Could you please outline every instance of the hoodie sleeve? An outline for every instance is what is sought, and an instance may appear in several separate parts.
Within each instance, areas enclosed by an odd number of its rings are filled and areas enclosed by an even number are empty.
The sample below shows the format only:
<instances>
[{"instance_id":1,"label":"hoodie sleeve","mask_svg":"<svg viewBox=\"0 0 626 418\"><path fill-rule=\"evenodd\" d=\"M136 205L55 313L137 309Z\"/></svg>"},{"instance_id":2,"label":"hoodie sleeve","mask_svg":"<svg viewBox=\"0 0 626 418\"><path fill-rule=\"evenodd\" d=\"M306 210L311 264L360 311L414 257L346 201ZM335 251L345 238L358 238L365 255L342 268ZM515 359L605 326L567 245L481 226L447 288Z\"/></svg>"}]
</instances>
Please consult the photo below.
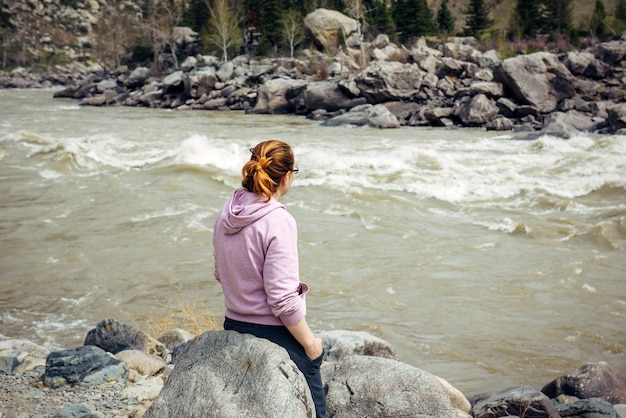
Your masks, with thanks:
<instances>
[{"instance_id":1,"label":"hoodie sleeve","mask_svg":"<svg viewBox=\"0 0 626 418\"><path fill-rule=\"evenodd\" d=\"M265 256L263 280L268 303L273 314L281 320L284 325L294 325L306 316L305 294L309 287L299 281L299 266L297 244L297 226L294 218L284 209L272 211L271 218L272 225L270 229L273 233L269 238Z\"/></svg>"}]
</instances>

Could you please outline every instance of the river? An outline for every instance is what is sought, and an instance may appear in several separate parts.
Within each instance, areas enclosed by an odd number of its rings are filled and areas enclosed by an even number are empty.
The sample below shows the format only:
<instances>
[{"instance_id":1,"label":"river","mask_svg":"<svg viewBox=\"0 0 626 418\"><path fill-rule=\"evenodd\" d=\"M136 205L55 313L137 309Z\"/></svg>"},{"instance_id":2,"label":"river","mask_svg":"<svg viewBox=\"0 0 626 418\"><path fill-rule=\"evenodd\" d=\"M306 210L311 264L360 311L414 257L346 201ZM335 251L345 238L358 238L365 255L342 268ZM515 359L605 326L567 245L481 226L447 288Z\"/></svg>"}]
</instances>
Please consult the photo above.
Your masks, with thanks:
<instances>
[{"instance_id":1,"label":"river","mask_svg":"<svg viewBox=\"0 0 626 418\"><path fill-rule=\"evenodd\" d=\"M211 232L216 213L240 181L240 170L254 144L273 137L292 144L300 171L289 194L282 199L299 224L300 278L309 284L308 319L314 331L339 330L366 331L391 343L401 360L445 379L467 395L521 384L537 388L587 362L604 360L626 374L626 136L583 135L567 140L545 136L533 141L518 140L517 134L470 129L410 128L379 130L369 128L325 127L299 116L115 107L79 107L76 101L52 99L53 90L0 90L0 334L67 349L81 345L87 332L103 319L110 318L144 329L148 319L159 319L173 303L200 300L221 325L223 306L220 288L213 278Z\"/></svg>"}]
</instances>

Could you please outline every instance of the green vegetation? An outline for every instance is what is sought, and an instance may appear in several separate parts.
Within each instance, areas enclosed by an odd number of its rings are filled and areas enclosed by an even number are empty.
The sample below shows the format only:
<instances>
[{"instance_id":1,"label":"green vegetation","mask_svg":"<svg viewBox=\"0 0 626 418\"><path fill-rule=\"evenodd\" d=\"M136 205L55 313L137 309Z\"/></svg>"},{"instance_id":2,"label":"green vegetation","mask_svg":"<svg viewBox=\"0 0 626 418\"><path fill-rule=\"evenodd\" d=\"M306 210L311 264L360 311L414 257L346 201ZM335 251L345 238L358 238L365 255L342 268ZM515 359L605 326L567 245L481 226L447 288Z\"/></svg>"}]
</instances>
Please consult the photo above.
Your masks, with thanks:
<instances>
[{"instance_id":1,"label":"green vegetation","mask_svg":"<svg viewBox=\"0 0 626 418\"><path fill-rule=\"evenodd\" d=\"M447 6L447 0L443 0L437 13L437 26L440 33L445 34L449 34L454 32L455 27L455 23L450 11Z\"/></svg>"},{"instance_id":2,"label":"green vegetation","mask_svg":"<svg viewBox=\"0 0 626 418\"><path fill-rule=\"evenodd\" d=\"M490 18L490 10L485 3L484 0L470 0L463 12L466 16L466 25L464 29L464 35L469 36L473 36L479 39L485 38L493 25L493 19Z\"/></svg>"},{"instance_id":3,"label":"green vegetation","mask_svg":"<svg viewBox=\"0 0 626 418\"><path fill-rule=\"evenodd\" d=\"M111 0L99 10L105 18L92 22L91 29L96 42L90 45L77 45L76 40L86 35L88 25L77 25L70 34L65 23L58 25L37 21L35 15L25 12L19 0L7 0L0 6L0 42L3 69L32 65L54 65L65 61L63 54L39 54L41 33L50 34L52 44L59 47L82 48L96 61L110 69L123 65L152 65L155 75L177 66L179 62L191 54L214 54L225 60L241 53L263 56L298 56L298 48L309 48L313 45L305 39L304 16L318 8L334 9L360 22L360 34L365 41L371 41L379 34L387 34L395 42L409 46L422 36L473 35L486 47L496 48L505 55L542 50L566 50L586 37L600 40L626 30L626 0L594 0L595 5L587 0L462 0L462 9L450 10L450 0ZM182 38L176 29L182 26L188 27L198 34L195 41ZM65 8L85 4L72 0L61 0Z\"/></svg>"}]
</instances>

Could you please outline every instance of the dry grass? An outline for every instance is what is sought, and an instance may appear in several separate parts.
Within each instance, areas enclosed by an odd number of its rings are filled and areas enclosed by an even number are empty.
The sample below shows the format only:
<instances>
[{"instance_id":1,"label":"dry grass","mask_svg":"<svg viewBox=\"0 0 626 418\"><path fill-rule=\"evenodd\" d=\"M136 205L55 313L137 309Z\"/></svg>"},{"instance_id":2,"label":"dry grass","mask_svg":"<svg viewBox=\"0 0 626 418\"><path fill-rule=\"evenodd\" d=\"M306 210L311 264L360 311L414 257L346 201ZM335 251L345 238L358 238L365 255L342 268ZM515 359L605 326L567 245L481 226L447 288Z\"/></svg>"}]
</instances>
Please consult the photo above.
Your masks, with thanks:
<instances>
[{"instance_id":1,"label":"dry grass","mask_svg":"<svg viewBox=\"0 0 626 418\"><path fill-rule=\"evenodd\" d=\"M158 314L142 319L149 329L151 335L157 338L163 335L169 330L176 328L182 329L196 336L208 331L222 329L215 316L213 316L206 303L200 300L189 301L179 297L178 301L174 304L164 304Z\"/></svg>"}]
</instances>

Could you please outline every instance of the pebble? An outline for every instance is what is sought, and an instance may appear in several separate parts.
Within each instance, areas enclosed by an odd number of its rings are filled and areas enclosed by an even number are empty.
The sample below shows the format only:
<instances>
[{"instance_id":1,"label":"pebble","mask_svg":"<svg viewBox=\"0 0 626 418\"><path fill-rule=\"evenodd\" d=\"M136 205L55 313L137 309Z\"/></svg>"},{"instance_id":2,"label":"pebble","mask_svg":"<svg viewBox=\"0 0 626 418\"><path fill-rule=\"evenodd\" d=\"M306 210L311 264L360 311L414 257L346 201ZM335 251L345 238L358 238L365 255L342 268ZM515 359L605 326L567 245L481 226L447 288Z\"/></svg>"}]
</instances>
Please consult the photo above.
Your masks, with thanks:
<instances>
[{"instance_id":1,"label":"pebble","mask_svg":"<svg viewBox=\"0 0 626 418\"><path fill-rule=\"evenodd\" d=\"M0 374L0 418L62 418L76 416L72 411L83 411L87 409L92 413L81 416L102 417L118 417L141 418L153 400L140 401L135 397L128 397L124 394L129 384L117 383L107 383L96 386L89 386L83 385L69 386L65 385L56 389L49 388L43 384L44 367L39 367L19 375Z\"/></svg>"}]
</instances>

